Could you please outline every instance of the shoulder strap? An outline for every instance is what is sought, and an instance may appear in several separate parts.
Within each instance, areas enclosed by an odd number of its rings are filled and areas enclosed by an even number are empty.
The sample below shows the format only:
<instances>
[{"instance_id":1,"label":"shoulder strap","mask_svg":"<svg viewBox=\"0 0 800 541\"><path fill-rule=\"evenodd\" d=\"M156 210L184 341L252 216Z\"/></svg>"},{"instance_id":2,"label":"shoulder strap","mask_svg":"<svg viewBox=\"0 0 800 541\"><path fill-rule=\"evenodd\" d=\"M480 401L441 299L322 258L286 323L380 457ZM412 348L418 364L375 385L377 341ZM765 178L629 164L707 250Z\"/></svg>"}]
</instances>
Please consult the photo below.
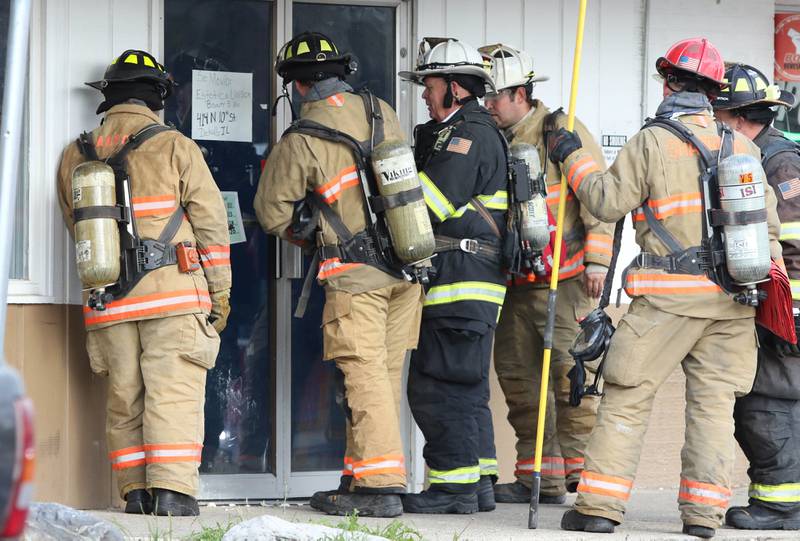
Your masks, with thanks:
<instances>
[{"instance_id":1,"label":"shoulder strap","mask_svg":"<svg viewBox=\"0 0 800 541\"><path fill-rule=\"evenodd\" d=\"M786 138L774 138L768 145L761 149L762 157L762 166L765 168L770 159L778 154L786 152L793 152L800 155L800 145Z\"/></svg>"},{"instance_id":2,"label":"shoulder strap","mask_svg":"<svg viewBox=\"0 0 800 541\"><path fill-rule=\"evenodd\" d=\"M607 273L604 282L603 288L598 307L602 309L608 306L617 262L620 250L621 240L625 221L624 217L616 223L613 240L612 251L612 255Z\"/></svg>"},{"instance_id":3,"label":"shoulder strap","mask_svg":"<svg viewBox=\"0 0 800 541\"><path fill-rule=\"evenodd\" d=\"M123 164L128 154L140 146L146 141L160 133L175 130L172 127L156 123L154 123L146 126L130 137L120 150L106 160L107 163L112 166Z\"/></svg>"},{"instance_id":4,"label":"shoulder strap","mask_svg":"<svg viewBox=\"0 0 800 541\"><path fill-rule=\"evenodd\" d=\"M701 159L705 168L711 167L714 163L714 158L711 152L699 138L687 127L683 124L673 119L661 118L648 119L642 129L654 127L659 127L670 132L680 139L692 145L698 150Z\"/></svg>"},{"instance_id":5,"label":"shoulder strap","mask_svg":"<svg viewBox=\"0 0 800 541\"><path fill-rule=\"evenodd\" d=\"M556 129L556 125L558 117L565 114L563 111L563 107L560 107L547 115L544 120L543 124L542 137L544 152L544 159L542 167L546 174L548 159L548 141L550 136Z\"/></svg>"},{"instance_id":6,"label":"shoulder strap","mask_svg":"<svg viewBox=\"0 0 800 541\"><path fill-rule=\"evenodd\" d=\"M370 155L375 145L383 142L385 138L384 121L379 101L370 91L365 89L358 93L363 102L367 118L367 122L371 129L371 134L369 150Z\"/></svg>"}]
</instances>

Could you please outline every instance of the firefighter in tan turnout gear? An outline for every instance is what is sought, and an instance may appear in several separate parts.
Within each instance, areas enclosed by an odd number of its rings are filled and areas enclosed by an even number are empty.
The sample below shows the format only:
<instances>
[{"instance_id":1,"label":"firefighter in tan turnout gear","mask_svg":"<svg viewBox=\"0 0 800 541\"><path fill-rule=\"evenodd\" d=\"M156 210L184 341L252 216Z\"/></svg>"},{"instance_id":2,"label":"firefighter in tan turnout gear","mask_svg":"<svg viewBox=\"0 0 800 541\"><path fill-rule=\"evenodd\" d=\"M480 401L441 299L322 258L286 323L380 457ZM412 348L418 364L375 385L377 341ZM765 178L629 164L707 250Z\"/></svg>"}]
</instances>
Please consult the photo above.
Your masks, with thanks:
<instances>
[{"instance_id":1,"label":"firefighter in tan turnout gear","mask_svg":"<svg viewBox=\"0 0 800 541\"><path fill-rule=\"evenodd\" d=\"M578 408L569 406L570 382L567 374L574 364L568 350L579 331L578 320L586 316L597 304L591 299L599 297L611 255L611 225L599 221L570 193L567 198L564 232L566 258L559 270L559 291L556 313L552 378L556 401L556 433L546 435L542 464L542 487L539 503L564 503L565 486L571 492L575 492L583 466L583 449L594 425L599 397L586 397ZM549 273L542 272L532 281L516 276L508 290L498 326L494 349L495 368L509 408L508 418L517 435L517 458L514 483L495 486L495 500L507 503L526 503L530 501L531 479L539 399L535 391L540 385L544 328L547 312ZM566 126L566 115L559 110L552 112L540 101L532 97L534 84L550 78L534 74L532 58L527 53L498 43L479 49L490 62L497 92L486 96L486 107L511 144L524 143L536 146L542 166L546 167L547 199L550 215L557 216L561 175L560 167L546 159L547 139L559 128ZM576 120L576 131L597 164L605 169L602 151L582 123Z\"/></svg>"},{"instance_id":2,"label":"firefighter in tan turnout gear","mask_svg":"<svg viewBox=\"0 0 800 541\"><path fill-rule=\"evenodd\" d=\"M559 129L550 146L550 158L564 164L569 185L581 203L600 219L613 223L631 211L641 252L624 272L624 287L633 300L611 341L604 372L605 386L596 424L585 450L585 464L574 509L564 514L561 525L563 529L610 533L623 519L656 391L679 364L686 377L686 429L678 500L685 533L706 538L713 536L729 503L734 456L732 415L735 398L749 392L757 365L753 302L755 289L735 289L729 279L740 270L730 245L719 250L718 224L746 224L749 231L759 232L743 245L758 248L760 280L770 272L770 257L780 259L775 194L763 179L758 148L745 137L714 121L709 100L723 89L724 64L718 50L707 40L698 38L678 42L656 63L657 70L664 78L664 98L652 120L624 146L613 165L604 173L574 133ZM762 209L748 213L725 211L719 190L700 187L729 181L732 164L746 164L736 182L747 183L760 203ZM715 176L718 151L723 159ZM731 189L724 197L738 195ZM706 200L713 211L706 214Z\"/></svg>"},{"instance_id":3,"label":"firefighter in tan turnout gear","mask_svg":"<svg viewBox=\"0 0 800 541\"><path fill-rule=\"evenodd\" d=\"M756 328L759 338L758 368L751 393L738 399L734 410L735 436L750 463L748 473L750 478L749 505L732 507L726 512L726 523L734 527L748 529L800 529L800 349L760 326ZM735 64L727 69L725 78L730 84L713 103L716 116L752 140L761 150L764 169L778 199L777 212L782 221L780 241L791 284L794 308L800 308L800 199L800 148L771 125L780 107L791 108L795 101L793 94L770 85L765 75L751 65ZM799 318L795 315L795 329Z\"/></svg>"},{"instance_id":4,"label":"firefighter in tan turnout gear","mask_svg":"<svg viewBox=\"0 0 800 541\"><path fill-rule=\"evenodd\" d=\"M369 216L359 156L347 141L379 143L379 139L405 141L396 115L389 105L367 93L356 94L343 79L356 68L351 56L339 53L334 43L323 34L306 32L285 44L278 56L277 71L286 83L291 82L301 97L300 122L293 125L269 153L255 200L256 213L266 231L294 242L315 246L320 265L315 277L325 286L326 298L322 319L324 359L334 361L344 376L348 422L343 477L339 489L314 494L312 506L327 513L341 515L357 512L363 516L396 516L403 512L400 495L406 492L406 473L399 421L402 372L406 351L416 347L422 306L421 286L405 281L375 255L375 246L384 240L370 235ZM329 139L331 127L341 133Z\"/></svg>"},{"instance_id":5,"label":"firefighter in tan turnout gear","mask_svg":"<svg viewBox=\"0 0 800 541\"><path fill-rule=\"evenodd\" d=\"M204 393L207 370L214 365L229 309L231 279L227 217L222 197L195 142L163 124L157 114L173 85L163 67L146 51L126 50L107 68L103 80L87 84L101 91L105 98L96 113L106 113L102 125L65 148L58 171L58 191L64 216L75 237L78 270L85 287L84 308L88 350L92 371L108 377L107 436L109 453L121 496L127 501L125 512L197 516L198 467L200 462L204 422Z\"/></svg>"}]
</instances>

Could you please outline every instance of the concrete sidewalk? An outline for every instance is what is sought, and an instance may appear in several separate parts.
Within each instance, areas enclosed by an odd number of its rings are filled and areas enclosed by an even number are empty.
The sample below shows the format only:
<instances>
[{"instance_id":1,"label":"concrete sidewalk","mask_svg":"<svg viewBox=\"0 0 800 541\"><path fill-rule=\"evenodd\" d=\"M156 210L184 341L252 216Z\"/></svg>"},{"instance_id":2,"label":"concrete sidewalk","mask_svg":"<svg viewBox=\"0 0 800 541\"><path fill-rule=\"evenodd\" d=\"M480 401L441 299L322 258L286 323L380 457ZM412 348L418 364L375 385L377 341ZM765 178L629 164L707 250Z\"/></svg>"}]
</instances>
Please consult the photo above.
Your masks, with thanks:
<instances>
[{"instance_id":1,"label":"concrete sidewalk","mask_svg":"<svg viewBox=\"0 0 800 541\"><path fill-rule=\"evenodd\" d=\"M404 515L398 519L418 531L423 539L434 541L463 541L540 539L573 541L591 539L643 541L660 540L697 540L681 533L681 522L678 515L675 490L634 490L629 505L625 523L613 535L569 533L559 529L560 517L575 498L571 495L565 505L541 506L539 530L527 530L527 504L500 504L494 512L463 516L457 515ZM201 517L189 518L147 517L126 515L118 511L91 511L93 515L118 525L130 539L183 540L204 528L231 527L239 522L265 514L273 515L292 522L311 522L334 526L344 518L327 516L310 509L306 502L262 502L236 505L225 503L213 504L201 507ZM800 539L800 532L765 531L755 532L723 528L718 530L716 539L758 540L787 539ZM359 518L360 522L374 526L387 525L393 520ZM746 500L746 491L737 490L732 505L742 505Z\"/></svg>"}]
</instances>

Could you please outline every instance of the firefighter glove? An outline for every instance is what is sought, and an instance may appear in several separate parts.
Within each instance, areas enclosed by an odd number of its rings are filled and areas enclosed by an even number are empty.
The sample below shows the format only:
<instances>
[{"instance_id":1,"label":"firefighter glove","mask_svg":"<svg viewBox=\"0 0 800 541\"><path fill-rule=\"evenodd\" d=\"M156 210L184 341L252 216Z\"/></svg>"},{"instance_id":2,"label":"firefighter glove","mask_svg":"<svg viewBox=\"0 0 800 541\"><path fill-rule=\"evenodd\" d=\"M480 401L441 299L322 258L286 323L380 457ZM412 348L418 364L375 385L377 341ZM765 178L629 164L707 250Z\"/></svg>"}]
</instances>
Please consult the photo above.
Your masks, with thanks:
<instances>
[{"instance_id":1,"label":"firefighter glove","mask_svg":"<svg viewBox=\"0 0 800 541\"><path fill-rule=\"evenodd\" d=\"M211 312L208 319L212 326L214 327L218 334L222 332L226 326L228 316L230 312L230 288L210 293L212 305Z\"/></svg>"},{"instance_id":2,"label":"firefighter glove","mask_svg":"<svg viewBox=\"0 0 800 541\"><path fill-rule=\"evenodd\" d=\"M553 134L548 140L548 154L551 161L556 164L563 162L570 154L583 147L579 137L575 132L571 132L562 127Z\"/></svg>"}]
</instances>

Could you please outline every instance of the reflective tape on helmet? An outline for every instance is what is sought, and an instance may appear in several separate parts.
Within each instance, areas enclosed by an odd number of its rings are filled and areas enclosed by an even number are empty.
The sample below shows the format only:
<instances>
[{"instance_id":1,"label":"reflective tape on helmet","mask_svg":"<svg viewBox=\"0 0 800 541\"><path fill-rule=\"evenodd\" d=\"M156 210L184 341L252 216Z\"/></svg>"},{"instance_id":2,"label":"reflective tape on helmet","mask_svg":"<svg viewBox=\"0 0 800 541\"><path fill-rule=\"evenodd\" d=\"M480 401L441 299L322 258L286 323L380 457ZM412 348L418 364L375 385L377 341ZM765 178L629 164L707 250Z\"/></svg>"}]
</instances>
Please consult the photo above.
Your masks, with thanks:
<instances>
[{"instance_id":1,"label":"reflective tape on helmet","mask_svg":"<svg viewBox=\"0 0 800 541\"><path fill-rule=\"evenodd\" d=\"M789 503L793 503L800 502L800 483L787 483L775 485L770 485L751 483L749 489L749 497L766 502Z\"/></svg>"},{"instance_id":2,"label":"reflective tape on helmet","mask_svg":"<svg viewBox=\"0 0 800 541\"><path fill-rule=\"evenodd\" d=\"M424 306L434 306L463 301L481 301L493 303L502 306L504 300L506 288L504 285L495 284L490 282L472 281L464 281L434 286L427 293Z\"/></svg>"},{"instance_id":3,"label":"reflective tape on helmet","mask_svg":"<svg viewBox=\"0 0 800 541\"><path fill-rule=\"evenodd\" d=\"M606 475L601 474L584 470L581 474L580 480L577 489L577 493L589 493L602 496L606 496L625 501L629 499L633 484L633 481L624 478Z\"/></svg>"},{"instance_id":4,"label":"reflective tape on helmet","mask_svg":"<svg viewBox=\"0 0 800 541\"><path fill-rule=\"evenodd\" d=\"M496 458L479 458L480 476L492 475L499 476L498 467L498 462Z\"/></svg>"},{"instance_id":5,"label":"reflective tape on helmet","mask_svg":"<svg viewBox=\"0 0 800 541\"><path fill-rule=\"evenodd\" d=\"M454 214L456 210L452 203L449 201L425 172L419 172L419 176L421 183L426 204L430 210L441 222Z\"/></svg>"},{"instance_id":6,"label":"reflective tape on helmet","mask_svg":"<svg viewBox=\"0 0 800 541\"><path fill-rule=\"evenodd\" d=\"M429 481L431 485L436 484L468 484L480 482L480 465L458 468L450 470L429 470Z\"/></svg>"},{"instance_id":7,"label":"reflective tape on helmet","mask_svg":"<svg viewBox=\"0 0 800 541\"><path fill-rule=\"evenodd\" d=\"M800 222L782 222L780 230L780 236L779 240L783 241L796 240L800 240Z\"/></svg>"},{"instance_id":8,"label":"reflective tape on helmet","mask_svg":"<svg viewBox=\"0 0 800 541\"><path fill-rule=\"evenodd\" d=\"M730 500L731 492L728 488L712 484L688 480L682 478L680 484L678 500L682 502L726 508Z\"/></svg>"}]
</instances>

